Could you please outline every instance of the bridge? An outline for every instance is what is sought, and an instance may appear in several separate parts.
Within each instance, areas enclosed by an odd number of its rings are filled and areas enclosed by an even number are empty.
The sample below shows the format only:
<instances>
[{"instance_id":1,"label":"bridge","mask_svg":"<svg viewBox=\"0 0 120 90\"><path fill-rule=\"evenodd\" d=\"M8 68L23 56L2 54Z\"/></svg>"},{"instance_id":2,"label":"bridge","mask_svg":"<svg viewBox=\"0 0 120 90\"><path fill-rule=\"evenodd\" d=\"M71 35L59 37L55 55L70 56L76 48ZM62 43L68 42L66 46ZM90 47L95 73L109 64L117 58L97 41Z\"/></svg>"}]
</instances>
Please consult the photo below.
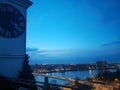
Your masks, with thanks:
<instances>
[{"instance_id":1,"label":"bridge","mask_svg":"<svg viewBox=\"0 0 120 90\"><path fill-rule=\"evenodd\" d=\"M107 90L114 90L111 88L116 87L117 87L118 83L117 85L115 84L110 84L110 85L103 81L94 80L94 82L89 81L85 80L79 80L78 82L81 84L89 85L94 87L95 88L97 89L95 90L101 89L102 90L106 89ZM33 75L44 76L50 77L51 78L55 78L61 80L73 81L74 83L75 80L70 78L66 78L57 76L52 76L47 74L33 73ZM74 89L77 90L79 89ZM120 84L119 85L120 87Z\"/></svg>"},{"instance_id":2,"label":"bridge","mask_svg":"<svg viewBox=\"0 0 120 90\"><path fill-rule=\"evenodd\" d=\"M53 78L61 80L72 81L76 81L74 79L61 77L57 76L54 76L46 74L34 73L33 74L33 75L42 76L46 76L50 78Z\"/></svg>"},{"instance_id":3,"label":"bridge","mask_svg":"<svg viewBox=\"0 0 120 90\"><path fill-rule=\"evenodd\" d=\"M33 75L42 76L46 76L50 78L56 78L54 79L64 80L72 82L75 82L75 79L67 78L62 77L58 76L54 76L46 74L34 73L33 74ZM86 80L79 80L77 81L81 84L90 85L94 85L95 84L96 86L96 83L101 84L105 84L105 82L103 81L94 80L94 82L92 81L93 82Z\"/></svg>"},{"instance_id":4,"label":"bridge","mask_svg":"<svg viewBox=\"0 0 120 90\"><path fill-rule=\"evenodd\" d=\"M67 78L62 77L58 76L55 76L46 74L34 73L33 74L33 75L42 76L46 76L50 78L56 78L54 79L64 80L72 82L75 82L75 79ZM78 82L82 84L91 85L92 83L86 80L79 80Z\"/></svg>"}]
</instances>

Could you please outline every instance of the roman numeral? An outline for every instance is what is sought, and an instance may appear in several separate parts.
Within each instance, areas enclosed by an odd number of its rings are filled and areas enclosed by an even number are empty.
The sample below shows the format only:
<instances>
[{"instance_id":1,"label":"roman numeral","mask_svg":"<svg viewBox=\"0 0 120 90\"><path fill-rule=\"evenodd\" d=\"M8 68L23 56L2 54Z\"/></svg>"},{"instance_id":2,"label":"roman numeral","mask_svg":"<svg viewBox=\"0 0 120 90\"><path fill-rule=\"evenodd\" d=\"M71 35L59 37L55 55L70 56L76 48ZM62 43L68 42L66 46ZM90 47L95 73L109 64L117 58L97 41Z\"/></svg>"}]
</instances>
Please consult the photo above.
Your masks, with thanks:
<instances>
[{"instance_id":1,"label":"roman numeral","mask_svg":"<svg viewBox=\"0 0 120 90\"><path fill-rule=\"evenodd\" d=\"M6 37L11 37L11 32L10 31L6 31Z\"/></svg>"},{"instance_id":2,"label":"roman numeral","mask_svg":"<svg viewBox=\"0 0 120 90\"><path fill-rule=\"evenodd\" d=\"M20 27L24 27L25 25L25 23L21 22L19 24Z\"/></svg>"},{"instance_id":3,"label":"roman numeral","mask_svg":"<svg viewBox=\"0 0 120 90\"><path fill-rule=\"evenodd\" d=\"M13 12L14 9L12 8L14 7L8 6L7 7L7 11L12 12Z\"/></svg>"},{"instance_id":4,"label":"roman numeral","mask_svg":"<svg viewBox=\"0 0 120 90\"><path fill-rule=\"evenodd\" d=\"M20 28L19 28L16 30L20 33L22 33L24 30Z\"/></svg>"},{"instance_id":5,"label":"roman numeral","mask_svg":"<svg viewBox=\"0 0 120 90\"><path fill-rule=\"evenodd\" d=\"M2 29L0 26L0 31L1 33Z\"/></svg>"},{"instance_id":6,"label":"roman numeral","mask_svg":"<svg viewBox=\"0 0 120 90\"><path fill-rule=\"evenodd\" d=\"M2 12L6 11L6 10L5 6L1 5L0 8L1 13Z\"/></svg>"},{"instance_id":7,"label":"roman numeral","mask_svg":"<svg viewBox=\"0 0 120 90\"><path fill-rule=\"evenodd\" d=\"M18 10L17 12L16 10L15 15L19 14Z\"/></svg>"},{"instance_id":8,"label":"roman numeral","mask_svg":"<svg viewBox=\"0 0 120 90\"><path fill-rule=\"evenodd\" d=\"M13 32L14 36L18 36L18 33L15 29Z\"/></svg>"},{"instance_id":9,"label":"roman numeral","mask_svg":"<svg viewBox=\"0 0 120 90\"><path fill-rule=\"evenodd\" d=\"M0 27L0 32L3 36L5 31L4 29Z\"/></svg>"},{"instance_id":10,"label":"roman numeral","mask_svg":"<svg viewBox=\"0 0 120 90\"><path fill-rule=\"evenodd\" d=\"M20 20L23 20L24 18L22 16L17 18Z\"/></svg>"}]
</instances>

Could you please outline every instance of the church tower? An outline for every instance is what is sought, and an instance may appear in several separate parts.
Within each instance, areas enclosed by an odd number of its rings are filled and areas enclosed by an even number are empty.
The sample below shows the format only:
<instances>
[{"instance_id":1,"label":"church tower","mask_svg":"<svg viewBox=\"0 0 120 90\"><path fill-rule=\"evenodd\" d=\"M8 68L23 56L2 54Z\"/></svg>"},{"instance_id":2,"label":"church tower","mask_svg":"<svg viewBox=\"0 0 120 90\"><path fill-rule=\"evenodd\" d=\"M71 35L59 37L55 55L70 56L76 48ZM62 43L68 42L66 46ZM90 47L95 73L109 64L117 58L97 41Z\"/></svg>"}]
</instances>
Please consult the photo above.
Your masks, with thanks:
<instances>
[{"instance_id":1,"label":"church tower","mask_svg":"<svg viewBox=\"0 0 120 90\"><path fill-rule=\"evenodd\" d=\"M25 59L26 51L26 17L27 9L31 4L32 6L32 2L28 0L0 0L0 75L7 76L5 77L17 78L19 74L19 71L21 71L24 59Z\"/></svg>"}]
</instances>

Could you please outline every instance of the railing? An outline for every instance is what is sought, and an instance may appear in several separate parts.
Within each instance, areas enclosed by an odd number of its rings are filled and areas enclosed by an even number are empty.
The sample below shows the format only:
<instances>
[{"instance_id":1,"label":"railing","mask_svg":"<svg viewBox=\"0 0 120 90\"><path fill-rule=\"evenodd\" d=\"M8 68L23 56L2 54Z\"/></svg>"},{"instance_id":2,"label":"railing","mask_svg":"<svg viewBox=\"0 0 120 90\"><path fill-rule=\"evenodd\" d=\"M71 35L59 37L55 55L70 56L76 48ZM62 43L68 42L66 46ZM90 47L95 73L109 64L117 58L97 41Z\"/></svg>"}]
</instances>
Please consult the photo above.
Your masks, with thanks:
<instances>
[{"instance_id":1,"label":"railing","mask_svg":"<svg viewBox=\"0 0 120 90\"><path fill-rule=\"evenodd\" d=\"M11 86L15 88L15 90L81 90L79 89L78 89L74 86L63 85L55 84L48 83L42 82L36 82L32 80L17 79L4 79L0 78L0 82L1 81L7 84L9 83Z\"/></svg>"}]
</instances>

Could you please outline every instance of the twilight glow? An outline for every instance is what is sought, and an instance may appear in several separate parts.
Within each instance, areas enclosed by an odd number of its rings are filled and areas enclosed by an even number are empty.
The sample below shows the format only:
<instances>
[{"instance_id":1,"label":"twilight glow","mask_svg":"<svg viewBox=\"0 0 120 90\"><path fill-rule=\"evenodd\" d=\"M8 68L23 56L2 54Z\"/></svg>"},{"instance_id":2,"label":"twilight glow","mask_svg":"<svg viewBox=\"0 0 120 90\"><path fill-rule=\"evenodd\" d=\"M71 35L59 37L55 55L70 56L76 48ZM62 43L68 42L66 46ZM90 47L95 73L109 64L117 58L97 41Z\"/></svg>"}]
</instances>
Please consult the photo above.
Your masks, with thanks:
<instances>
[{"instance_id":1,"label":"twilight glow","mask_svg":"<svg viewBox=\"0 0 120 90\"><path fill-rule=\"evenodd\" d=\"M27 52L30 56L31 57L30 62L31 64L36 63L93 63L97 60L105 60L109 62L119 62L120 58L120 11L119 13L120 7L120 1L118 0L31 0L34 4L28 9L27 24Z\"/></svg>"}]
</instances>

